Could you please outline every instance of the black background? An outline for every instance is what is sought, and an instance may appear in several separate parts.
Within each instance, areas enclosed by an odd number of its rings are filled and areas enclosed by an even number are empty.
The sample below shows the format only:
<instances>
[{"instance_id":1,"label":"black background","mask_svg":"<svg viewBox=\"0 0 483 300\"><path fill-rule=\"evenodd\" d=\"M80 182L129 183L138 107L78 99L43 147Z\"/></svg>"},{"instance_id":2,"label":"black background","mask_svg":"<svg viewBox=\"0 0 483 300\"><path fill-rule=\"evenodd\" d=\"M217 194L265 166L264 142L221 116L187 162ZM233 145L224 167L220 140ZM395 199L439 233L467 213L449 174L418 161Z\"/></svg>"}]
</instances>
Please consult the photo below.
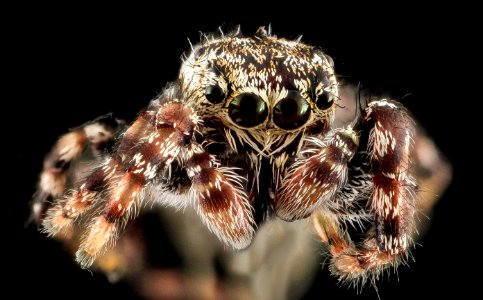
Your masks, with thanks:
<instances>
[{"instance_id":1,"label":"black background","mask_svg":"<svg viewBox=\"0 0 483 300\"><path fill-rule=\"evenodd\" d=\"M129 287L123 284L111 286L102 275L89 273L78 268L56 242L24 225L28 215L28 203L34 190L43 157L58 136L70 128L108 112L130 119L170 82L176 78L181 54L189 49L188 37L195 44L199 39L199 31L214 32L221 25L226 31L241 23L242 32L250 36L260 25L271 24L275 35L291 38L302 34L304 42L319 46L334 59L337 72L353 83L362 82L364 86L402 100L453 164L454 176L452 184L436 206L432 218L432 225L413 252L416 261L399 268L398 275L394 274L378 283L379 295L382 299L404 299L415 296L431 296L455 292L460 295L469 293L474 286L468 270L477 269L481 259L473 240L472 228L477 213L478 197L468 195L467 164L462 161L477 158L478 150L463 136L472 130L468 123L474 100L463 95L469 85L465 80L470 76L462 71L467 47L460 36L471 31L471 26L451 19L458 12L448 9L397 8L381 12L350 12L343 7L336 9L287 9L283 14L259 15L248 14L226 15L208 11L191 18L184 14L183 9L135 11L126 6L121 12L114 9L63 9L61 14L54 8L38 11L34 8L22 12L14 11L4 24L4 46L8 77L4 83L10 92L2 105L5 159L4 170L8 181L2 185L8 196L2 198L7 207L2 218L5 222L4 233L8 241L1 246L8 252L3 258L3 273L7 278L6 290L19 297L34 293L38 297L67 296L76 298L92 296L113 296L136 297ZM366 288L360 296L352 289L342 287L322 269L306 299L377 298L374 288ZM313 10L315 14L308 16L302 12Z\"/></svg>"}]
</instances>

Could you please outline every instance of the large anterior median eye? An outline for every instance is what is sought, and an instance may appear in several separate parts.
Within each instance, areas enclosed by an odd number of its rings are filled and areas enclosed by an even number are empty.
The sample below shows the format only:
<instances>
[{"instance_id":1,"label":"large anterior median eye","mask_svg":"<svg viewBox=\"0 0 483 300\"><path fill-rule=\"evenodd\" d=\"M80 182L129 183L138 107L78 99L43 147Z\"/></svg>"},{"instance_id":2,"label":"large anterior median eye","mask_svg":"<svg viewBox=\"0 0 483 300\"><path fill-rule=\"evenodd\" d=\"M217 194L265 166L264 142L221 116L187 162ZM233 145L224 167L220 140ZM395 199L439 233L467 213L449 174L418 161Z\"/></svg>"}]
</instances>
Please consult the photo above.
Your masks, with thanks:
<instances>
[{"instance_id":1,"label":"large anterior median eye","mask_svg":"<svg viewBox=\"0 0 483 300\"><path fill-rule=\"evenodd\" d=\"M290 91L287 96L287 97L279 101L275 106L273 110L273 122L280 128L289 130L298 128L302 126L306 123L310 116L310 107L307 101L301 96L299 92L294 91Z\"/></svg>"},{"instance_id":2,"label":"large anterior median eye","mask_svg":"<svg viewBox=\"0 0 483 300\"><path fill-rule=\"evenodd\" d=\"M240 126L245 127L253 127L258 125L264 122L268 115L268 110L266 104L259 96L249 93L239 95L231 101L228 107L228 113L233 122Z\"/></svg>"}]
</instances>

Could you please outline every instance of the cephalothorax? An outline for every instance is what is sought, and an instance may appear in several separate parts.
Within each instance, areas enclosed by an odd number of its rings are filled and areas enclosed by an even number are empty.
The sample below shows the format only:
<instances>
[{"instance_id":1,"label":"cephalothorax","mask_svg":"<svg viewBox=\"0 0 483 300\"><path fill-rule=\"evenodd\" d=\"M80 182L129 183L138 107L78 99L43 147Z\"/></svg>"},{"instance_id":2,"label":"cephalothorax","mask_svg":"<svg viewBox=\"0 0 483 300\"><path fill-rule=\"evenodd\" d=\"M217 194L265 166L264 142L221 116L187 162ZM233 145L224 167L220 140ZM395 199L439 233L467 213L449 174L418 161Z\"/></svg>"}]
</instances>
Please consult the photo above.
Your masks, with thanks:
<instances>
[{"instance_id":1,"label":"cephalothorax","mask_svg":"<svg viewBox=\"0 0 483 300\"><path fill-rule=\"evenodd\" d=\"M224 243L236 249L249 247L259 225L267 219L276 217L289 221L311 217L319 234L332 255L331 270L343 279L363 279L397 263L411 245L414 231L415 197L417 186L411 172L413 140L415 133L413 121L401 104L391 100L372 101L360 109L354 121L339 129L334 126L334 114L339 98L338 84L331 59L317 48L295 41L278 38L261 28L254 37L244 37L236 33L210 39L194 47L183 62L178 79L172 83L128 126L120 122L108 123L105 118L87 124L62 137L46 160L37 195L37 204L45 205L47 199L54 199L53 205L46 211L43 228L50 235L68 234L77 226L83 227L81 242L75 258L84 267L89 267L98 256L115 243L129 219L134 218L140 205L152 201L175 207L194 206L206 226ZM72 189L65 191L69 163L84 152L89 144L98 161L86 177L77 180ZM357 238L347 229L354 224L359 231Z\"/></svg>"}]
</instances>

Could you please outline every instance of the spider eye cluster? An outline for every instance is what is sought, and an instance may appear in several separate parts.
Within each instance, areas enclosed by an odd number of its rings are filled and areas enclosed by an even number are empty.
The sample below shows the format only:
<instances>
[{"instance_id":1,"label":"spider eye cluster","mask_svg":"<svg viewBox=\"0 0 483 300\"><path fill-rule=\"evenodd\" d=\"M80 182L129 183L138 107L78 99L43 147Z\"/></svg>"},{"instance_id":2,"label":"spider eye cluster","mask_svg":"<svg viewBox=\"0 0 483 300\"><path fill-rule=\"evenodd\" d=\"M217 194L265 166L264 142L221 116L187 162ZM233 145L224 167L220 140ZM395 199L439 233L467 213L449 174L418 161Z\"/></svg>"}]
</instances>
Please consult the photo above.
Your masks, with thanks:
<instances>
[{"instance_id":1,"label":"spider eye cluster","mask_svg":"<svg viewBox=\"0 0 483 300\"><path fill-rule=\"evenodd\" d=\"M281 129L292 130L302 127L310 118L311 110L309 102L303 97L299 91L290 90L285 98L278 101L272 109L272 119L274 124ZM265 101L259 96L253 93L242 93L231 100L228 106L228 115L233 122L242 127L248 128L257 126L263 123L269 115L269 109ZM205 96L208 101L214 104L221 104L227 97L226 93L218 84L205 87ZM325 110L331 107L334 102L333 96L329 93L325 91L317 97L315 103L318 109Z\"/></svg>"}]
</instances>

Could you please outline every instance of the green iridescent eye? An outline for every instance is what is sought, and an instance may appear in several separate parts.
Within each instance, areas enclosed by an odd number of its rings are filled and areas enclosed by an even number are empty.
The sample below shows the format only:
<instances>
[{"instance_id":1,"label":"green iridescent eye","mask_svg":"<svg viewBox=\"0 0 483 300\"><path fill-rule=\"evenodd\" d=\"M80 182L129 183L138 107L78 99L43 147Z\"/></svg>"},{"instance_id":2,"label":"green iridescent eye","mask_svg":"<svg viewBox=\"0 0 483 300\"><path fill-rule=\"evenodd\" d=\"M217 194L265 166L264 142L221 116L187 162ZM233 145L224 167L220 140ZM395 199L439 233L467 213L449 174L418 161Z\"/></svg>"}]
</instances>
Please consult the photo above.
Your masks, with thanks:
<instances>
[{"instance_id":1,"label":"green iridescent eye","mask_svg":"<svg viewBox=\"0 0 483 300\"><path fill-rule=\"evenodd\" d=\"M238 96L232 100L228 107L228 114L232 121L238 125L244 127L253 127L258 125L264 122L268 115L268 109L266 104L259 96L250 93L246 93Z\"/></svg>"},{"instance_id":2,"label":"green iridescent eye","mask_svg":"<svg viewBox=\"0 0 483 300\"><path fill-rule=\"evenodd\" d=\"M273 112L273 122L280 128L289 130L298 128L304 125L308 120L310 116L310 106L308 102L301 96L299 92L292 91L288 93L287 97L279 101L275 106Z\"/></svg>"}]
</instances>

